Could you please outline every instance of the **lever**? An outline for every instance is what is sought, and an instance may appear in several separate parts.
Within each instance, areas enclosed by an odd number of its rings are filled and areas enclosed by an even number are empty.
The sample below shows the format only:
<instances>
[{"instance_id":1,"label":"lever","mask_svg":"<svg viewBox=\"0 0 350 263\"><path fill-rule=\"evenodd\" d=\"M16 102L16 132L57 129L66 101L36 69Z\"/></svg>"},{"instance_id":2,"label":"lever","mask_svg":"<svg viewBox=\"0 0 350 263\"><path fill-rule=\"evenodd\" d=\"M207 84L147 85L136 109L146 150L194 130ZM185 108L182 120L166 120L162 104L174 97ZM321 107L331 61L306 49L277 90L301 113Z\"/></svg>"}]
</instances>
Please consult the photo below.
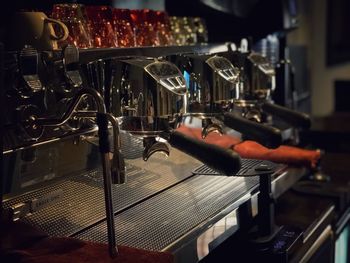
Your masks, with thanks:
<instances>
[{"instance_id":1,"label":"lever","mask_svg":"<svg viewBox=\"0 0 350 263\"><path fill-rule=\"evenodd\" d=\"M224 124L229 127L245 135L262 144L267 147L274 148L279 147L282 143L282 137L281 132L278 128L268 126L252 121L233 113L224 113Z\"/></svg>"},{"instance_id":2,"label":"lever","mask_svg":"<svg viewBox=\"0 0 350 263\"><path fill-rule=\"evenodd\" d=\"M32 92L42 91L43 87L38 74L39 56L38 51L33 48L29 46L24 48L20 51L19 58L19 63L20 69L23 79Z\"/></svg>"},{"instance_id":3,"label":"lever","mask_svg":"<svg viewBox=\"0 0 350 263\"><path fill-rule=\"evenodd\" d=\"M239 170L241 166L241 161L239 155L235 152L229 149L224 149L218 146L212 144L208 144L199 140L189 137L177 131L171 131L169 134L168 142L174 147L188 154L202 162L211 168L222 174L229 176L234 176Z\"/></svg>"},{"instance_id":4,"label":"lever","mask_svg":"<svg viewBox=\"0 0 350 263\"><path fill-rule=\"evenodd\" d=\"M261 106L262 110L266 112L281 118L284 121L294 127L308 129L311 125L311 121L309 115L308 115L304 113L298 112L285 107L267 102L264 102Z\"/></svg>"},{"instance_id":5,"label":"lever","mask_svg":"<svg viewBox=\"0 0 350 263\"><path fill-rule=\"evenodd\" d=\"M67 79L73 87L77 87L81 86L82 82L82 80L79 71L80 66L79 63L79 52L76 46L72 45L69 45L64 48L62 52L63 54L63 58L64 72Z\"/></svg>"}]
</instances>

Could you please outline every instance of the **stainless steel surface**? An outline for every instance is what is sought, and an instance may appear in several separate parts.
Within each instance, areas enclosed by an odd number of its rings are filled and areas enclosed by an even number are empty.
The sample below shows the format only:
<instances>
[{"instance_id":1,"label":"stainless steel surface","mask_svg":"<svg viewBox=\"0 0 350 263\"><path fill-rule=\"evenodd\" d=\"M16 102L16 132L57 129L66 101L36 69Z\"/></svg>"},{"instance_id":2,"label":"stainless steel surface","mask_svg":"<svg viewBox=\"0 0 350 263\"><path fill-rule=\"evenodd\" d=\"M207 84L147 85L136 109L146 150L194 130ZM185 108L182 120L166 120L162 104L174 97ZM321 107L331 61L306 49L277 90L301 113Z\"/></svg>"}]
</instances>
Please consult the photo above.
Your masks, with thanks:
<instances>
[{"instance_id":1,"label":"stainless steel surface","mask_svg":"<svg viewBox=\"0 0 350 263\"><path fill-rule=\"evenodd\" d=\"M275 171L273 175L272 184L271 186L274 199L277 198L281 195L298 181L309 172L309 169L302 167L297 167L289 166L282 164L273 163L268 161L257 160L253 159L242 159L242 166L240 170L237 174L243 176L254 166L258 165L262 163L267 164L272 167ZM196 174L209 175L218 175L218 173L205 165L199 166L192 172Z\"/></svg>"},{"instance_id":2,"label":"stainless steel surface","mask_svg":"<svg viewBox=\"0 0 350 263\"><path fill-rule=\"evenodd\" d=\"M30 144L23 146L3 151L3 155L8 154L20 151L25 150L52 143L58 142L62 140L76 137L79 134L80 136L84 136L84 135L96 133L98 129L96 128L98 127L93 127L93 128L83 131L79 131L79 133L69 133L69 134L62 136L58 138L52 138L48 140L37 142L33 142Z\"/></svg>"},{"instance_id":3,"label":"stainless steel surface","mask_svg":"<svg viewBox=\"0 0 350 263\"><path fill-rule=\"evenodd\" d=\"M22 219L26 222L37 227L52 236L70 236L97 222L105 218L105 211L103 195L102 179L102 175L101 171L92 171L89 173L73 176L61 182L59 182L33 192L30 192L14 198L7 198L3 204L5 209L14 207L15 208L19 205L44 196L51 192L59 190L63 191L63 200L36 212ZM119 212L159 192L164 190L173 185L180 182L190 176L193 169L200 164L199 162L174 149L173 149L168 159L155 155L147 162L140 159L130 160L127 163L127 175L129 179L128 184L118 185L112 185L114 211ZM176 165L169 166L172 163Z\"/></svg>"},{"instance_id":4,"label":"stainless steel surface","mask_svg":"<svg viewBox=\"0 0 350 263\"><path fill-rule=\"evenodd\" d=\"M21 69L21 71L23 79L28 87L30 88L32 92L36 92L42 90L43 86L39 77L38 73L39 55L37 51L37 50L30 46L27 46L21 50L19 56L19 61ZM25 91L25 89L22 90Z\"/></svg>"},{"instance_id":5,"label":"stainless steel surface","mask_svg":"<svg viewBox=\"0 0 350 263\"><path fill-rule=\"evenodd\" d=\"M115 236L116 230L115 232L114 212L112 192L111 184L112 185L111 169L109 153L107 152L101 152L102 163L103 175L103 183L104 195L106 219L107 230L107 234L109 249L109 253L111 257L115 257L118 253L118 251Z\"/></svg>"},{"instance_id":6,"label":"stainless steel surface","mask_svg":"<svg viewBox=\"0 0 350 263\"><path fill-rule=\"evenodd\" d=\"M300 260L297 261L300 263L304 263L309 262L309 261L315 253L324 243L327 239L333 235L333 233L331 225L328 225L321 234L311 247Z\"/></svg>"},{"instance_id":7,"label":"stainless steel surface","mask_svg":"<svg viewBox=\"0 0 350 263\"><path fill-rule=\"evenodd\" d=\"M10 216L13 221L16 221L22 218L23 217L27 216L30 212L30 204L28 203L19 203L15 205L14 205L9 208Z\"/></svg>"},{"instance_id":8,"label":"stainless steel surface","mask_svg":"<svg viewBox=\"0 0 350 263\"><path fill-rule=\"evenodd\" d=\"M178 95L184 95L187 90L186 86L186 82L180 70L173 64L169 62L163 61L157 61L150 64L145 67L145 71L149 74L160 84L165 88L174 93Z\"/></svg>"},{"instance_id":9,"label":"stainless steel surface","mask_svg":"<svg viewBox=\"0 0 350 263\"><path fill-rule=\"evenodd\" d=\"M120 107L122 116L139 116L162 117L173 116L174 114L186 112L187 105L186 94L187 91L185 79L179 69L173 64L169 62L150 58L140 58L116 60L116 74L120 74L120 80L116 80L116 83L112 90L113 97L112 110L116 116L120 116L118 113Z\"/></svg>"},{"instance_id":10,"label":"stainless steel surface","mask_svg":"<svg viewBox=\"0 0 350 263\"><path fill-rule=\"evenodd\" d=\"M236 231L237 231L239 227L237 217L237 209L234 210L214 224L201 234L197 239L197 255L199 260L203 258L209 254L211 246L213 248L213 243L218 242L216 243L222 242ZM246 197L249 198L250 195Z\"/></svg>"},{"instance_id":11,"label":"stainless steel surface","mask_svg":"<svg viewBox=\"0 0 350 263\"><path fill-rule=\"evenodd\" d=\"M80 55L80 62L83 63L94 61L100 59L104 59L114 57L133 57L137 56L152 57L156 58L161 56L165 56L170 54L197 53L215 53L224 52L228 50L227 44L198 44L200 45L182 46L172 46L156 47L128 48L105 48L83 49L79 49Z\"/></svg>"},{"instance_id":12,"label":"stainless steel surface","mask_svg":"<svg viewBox=\"0 0 350 263\"><path fill-rule=\"evenodd\" d=\"M110 159L110 169L111 173L112 183L121 184L126 183L127 179L125 172L125 162L123 156L121 152L121 140L119 128L119 124L114 116L106 112L106 116L112 128L112 132L113 150L109 153ZM73 114L79 118L96 118L96 112L90 111L79 111ZM87 137L80 137L94 144L96 144Z\"/></svg>"},{"instance_id":13,"label":"stainless steel surface","mask_svg":"<svg viewBox=\"0 0 350 263\"><path fill-rule=\"evenodd\" d=\"M143 160L146 161L154 154L157 153L163 153L166 157L170 155L170 150L168 145L165 141L160 138L152 137L148 137L143 139L144 144L145 148L143 152Z\"/></svg>"},{"instance_id":14,"label":"stainless steel surface","mask_svg":"<svg viewBox=\"0 0 350 263\"><path fill-rule=\"evenodd\" d=\"M231 62L225 58L223 57L218 56L214 55L216 56L211 57L206 60L206 63L218 74L224 79L229 82L234 83L238 80L239 74L239 69L233 66Z\"/></svg>"},{"instance_id":15,"label":"stainless steel surface","mask_svg":"<svg viewBox=\"0 0 350 263\"><path fill-rule=\"evenodd\" d=\"M117 239L120 244L156 251L164 250L175 242L183 244L180 239L188 237L189 233L196 235L196 227L215 216L228 206L237 202L248 193L256 186L257 182L256 178L214 177L210 177L198 175L190 178L179 184L121 213L117 214L116 221L118 230ZM75 236L75 237L87 240L92 240L100 242L106 242L105 233L105 221L99 224Z\"/></svg>"},{"instance_id":16,"label":"stainless steel surface","mask_svg":"<svg viewBox=\"0 0 350 263\"><path fill-rule=\"evenodd\" d=\"M272 188L273 198L277 198L294 185L299 180L310 172L308 168L303 167L283 166L282 166L279 172L274 178L272 182Z\"/></svg>"},{"instance_id":17,"label":"stainless steel surface","mask_svg":"<svg viewBox=\"0 0 350 263\"><path fill-rule=\"evenodd\" d=\"M195 172L205 172L214 176L196 175L173 187L131 208L116 215L117 226L120 231L117 235L118 242L130 246L153 250L166 250L174 253L177 261L182 261L184 255L189 256L197 261L208 253L210 245L211 250L239 228L236 209L244 202L251 200L252 215L256 216L257 204L257 195L258 177L243 178L239 177L219 177L214 175L214 171L208 172L207 167L202 167ZM103 234L105 222L101 223L79 234L75 237L102 242L106 242ZM286 165L275 164L276 171L273 177L273 190L280 194L281 186L275 186L285 182L278 177L294 176L285 171ZM250 159L242 169L241 174L252 166L262 162ZM291 185L284 184L285 190Z\"/></svg>"},{"instance_id":18,"label":"stainless steel surface","mask_svg":"<svg viewBox=\"0 0 350 263\"><path fill-rule=\"evenodd\" d=\"M275 70L273 65L269 63L269 61L262 55L257 53L251 52L247 58L250 63L250 69L249 82L248 91L249 95L250 95L257 99L270 99L270 94L274 91L276 87Z\"/></svg>"},{"instance_id":19,"label":"stainless steel surface","mask_svg":"<svg viewBox=\"0 0 350 263\"><path fill-rule=\"evenodd\" d=\"M221 111L226 111L231 109L232 101L235 97L234 92L237 83L238 86L239 69L233 66L230 61L223 57L215 55L206 55L202 54L195 54L188 55L184 54L181 59L179 56L178 66L183 68L189 75L189 86L188 90L189 108L189 112L211 112L215 109Z\"/></svg>"},{"instance_id":20,"label":"stainless steel surface","mask_svg":"<svg viewBox=\"0 0 350 263\"><path fill-rule=\"evenodd\" d=\"M203 127L201 134L201 136L204 140L210 133L215 132L216 132L222 135L224 134L224 128L223 124L219 123L217 123L213 122L213 119L208 119L208 120L207 124Z\"/></svg>"},{"instance_id":21,"label":"stainless steel surface","mask_svg":"<svg viewBox=\"0 0 350 263\"><path fill-rule=\"evenodd\" d=\"M120 144L118 123L112 115L106 113L106 108L102 96L94 89L82 87L74 96L63 116L59 119L47 118L38 118L38 116L30 116L30 118L23 120L27 123L23 124L34 130L39 127L50 126L59 127L66 123L73 115L83 98L87 96L92 98L96 108L97 123L99 128L100 136L100 141L104 140L108 143L108 120L112 123L115 147L112 160L116 162L111 166L110 154L109 150L100 148L103 173L103 185L107 226L107 231L109 251L111 257L115 257L118 253L116 244L115 235L114 212L112 192L112 174L115 182L122 182L122 174L125 179L125 172L120 170L121 169L125 168L123 160L118 147ZM86 116L91 119L91 113L87 111ZM106 138L101 138L101 137L105 132L107 133ZM105 118L105 123L103 122L103 118ZM102 121L98 122L99 118ZM83 114L81 117L85 117Z\"/></svg>"},{"instance_id":22,"label":"stainless steel surface","mask_svg":"<svg viewBox=\"0 0 350 263\"><path fill-rule=\"evenodd\" d=\"M255 100L245 100L237 99L233 101L234 105L234 112L241 114L241 115L249 120L254 121L258 123L262 123L262 113L257 101Z\"/></svg>"},{"instance_id":23,"label":"stainless steel surface","mask_svg":"<svg viewBox=\"0 0 350 263\"><path fill-rule=\"evenodd\" d=\"M344 229L344 228L349 221L350 223L350 206L343 214L338 221L337 225L336 226L335 234L338 236Z\"/></svg>"},{"instance_id":24,"label":"stainless steel surface","mask_svg":"<svg viewBox=\"0 0 350 263\"><path fill-rule=\"evenodd\" d=\"M76 110L77 107L80 103L83 97L88 96L92 97L98 112L100 113L104 113L107 111L106 110L103 99L99 93L95 90L91 88L81 88L76 94L69 105L68 109L66 110L64 114L60 119L38 118L33 120L33 125L44 126L60 126L66 123L73 115Z\"/></svg>"},{"instance_id":25,"label":"stainless steel surface","mask_svg":"<svg viewBox=\"0 0 350 263\"><path fill-rule=\"evenodd\" d=\"M73 45L68 45L62 50L63 56L64 74L71 85L75 87L78 87L82 85L82 79L79 70L80 65L79 64L79 52L78 48Z\"/></svg>"},{"instance_id":26,"label":"stainless steel surface","mask_svg":"<svg viewBox=\"0 0 350 263\"><path fill-rule=\"evenodd\" d=\"M319 220L315 221L317 223L313 225L309 231L305 231L304 234L304 243L308 241L308 240L315 232L315 231L319 230L322 225L323 224L327 223L327 220L329 220L329 215L330 217L331 213L334 213L335 207L333 206L331 206L323 215Z\"/></svg>"}]
</instances>

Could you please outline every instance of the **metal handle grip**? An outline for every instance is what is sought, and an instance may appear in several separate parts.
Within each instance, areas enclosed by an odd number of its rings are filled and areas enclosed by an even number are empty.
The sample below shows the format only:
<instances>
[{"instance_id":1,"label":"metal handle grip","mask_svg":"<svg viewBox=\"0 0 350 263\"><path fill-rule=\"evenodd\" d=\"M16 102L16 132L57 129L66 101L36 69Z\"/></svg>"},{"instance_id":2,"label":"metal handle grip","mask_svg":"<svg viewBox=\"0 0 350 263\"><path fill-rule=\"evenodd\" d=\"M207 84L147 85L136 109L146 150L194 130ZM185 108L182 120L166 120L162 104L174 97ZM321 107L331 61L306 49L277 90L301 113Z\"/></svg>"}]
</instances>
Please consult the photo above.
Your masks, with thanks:
<instances>
[{"instance_id":1,"label":"metal handle grip","mask_svg":"<svg viewBox=\"0 0 350 263\"><path fill-rule=\"evenodd\" d=\"M218 172L228 176L234 176L240 170L241 163L239 155L235 152L229 149L224 149L216 145L210 144L205 143L199 140L192 138L181 133L182 132L174 131L170 133L169 139L169 143L174 147L192 156Z\"/></svg>"},{"instance_id":2,"label":"metal handle grip","mask_svg":"<svg viewBox=\"0 0 350 263\"><path fill-rule=\"evenodd\" d=\"M262 144L267 147L274 148L279 147L282 143L282 137L281 132L279 129L258 123L247 119L236 114L230 113L224 113L224 124L229 127L241 133Z\"/></svg>"},{"instance_id":3,"label":"metal handle grip","mask_svg":"<svg viewBox=\"0 0 350 263\"><path fill-rule=\"evenodd\" d=\"M294 127L308 129L311 125L311 121L309 115L308 115L304 113L298 112L282 106L266 102L264 102L261 107L262 107L262 110L273 115L281 118L281 119Z\"/></svg>"}]
</instances>

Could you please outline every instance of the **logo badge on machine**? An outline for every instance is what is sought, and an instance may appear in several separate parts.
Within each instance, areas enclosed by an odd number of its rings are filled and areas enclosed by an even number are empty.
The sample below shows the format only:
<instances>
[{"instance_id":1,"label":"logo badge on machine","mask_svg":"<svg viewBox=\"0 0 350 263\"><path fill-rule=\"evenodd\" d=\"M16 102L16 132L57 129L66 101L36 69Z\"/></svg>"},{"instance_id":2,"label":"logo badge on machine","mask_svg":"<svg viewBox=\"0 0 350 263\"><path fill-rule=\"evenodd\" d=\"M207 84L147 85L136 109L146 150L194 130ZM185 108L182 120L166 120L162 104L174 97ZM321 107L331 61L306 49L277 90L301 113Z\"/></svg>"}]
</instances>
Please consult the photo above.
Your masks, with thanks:
<instances>
[{"instance_id":1,"label":"logo badge on machine","mask_svg":"<svg viewBox=\"0 0 350 263\"><path fill-rule=\"evenodd\" d=\"M53 191L39 198L35 198L31 200L21 203L16 204L10 208L10 214L12 218L13 221L16 221L26 216L39 210L47 207L62 200L63 198L63 192L62 188L57 190Z\"/></svg>"},{"instance_id":2,"label":"logo badge on machine","mask_svg":"<svg viewBox=\"0 0 350 263\"><path fill-rule=\"evenodd\" d=\"M30 202L30 208L31 212L35 212L39 210L49 206L62 200L63 198L63 191L62 189L58 189L58 190L53 191L39 198L33 199Z\"/></svg>"}]
</instances>

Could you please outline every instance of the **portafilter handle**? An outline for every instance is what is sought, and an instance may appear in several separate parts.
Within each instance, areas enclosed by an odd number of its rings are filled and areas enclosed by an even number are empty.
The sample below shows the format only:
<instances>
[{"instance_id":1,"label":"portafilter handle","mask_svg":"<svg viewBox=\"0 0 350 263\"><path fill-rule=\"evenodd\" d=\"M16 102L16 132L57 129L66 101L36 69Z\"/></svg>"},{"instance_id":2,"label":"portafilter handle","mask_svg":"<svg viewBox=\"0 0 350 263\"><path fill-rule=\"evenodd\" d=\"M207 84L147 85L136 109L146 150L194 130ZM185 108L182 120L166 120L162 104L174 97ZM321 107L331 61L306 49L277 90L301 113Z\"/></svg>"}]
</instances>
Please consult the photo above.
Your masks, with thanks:
<instances>
[{"instance_id":1,"label":"portafilter handle","mask_svg":"<svg viewBox=\"0 0 350 263\"><path fill-rule=\"evenodd\" d=\"M275 104L268 102L263 102L261 105L262 110L274 116L276 116L282 119L287 123L293 126L293 127L306 129L310 128L311 124L311 120L308 114L303 113Z\"/></svg>"},{"instance_id":2,"label":"portafilter handle","mask_svg":"<svg viewBox=\"0 0 350 263\"><path fill-rule=\"evenodd\" d=\"M282 135L280 130L274 127L269 126L252 121L245 118L237 114L231 113L224 113L224 123L226 126L235 130L262 144L267 147L276 148L282 144Z\"/></svg>"},{"instance_id":3,"label":"portafilter handle","mask_svg":"<svg viewBox=\"0 0 350 263\"><path fill-rule=\"evenodd\" d=\"M206 143L197 139L192 138L178 131L174 130L167 134L168 138L167 139L171 146L178 149L183 152L193 157L202 162L211 168L222 174L229 176L235 176L240 169L241 165L241 159L237 153L230 149L224 149L216 145Z\"/></svg>"}]
</instances>

